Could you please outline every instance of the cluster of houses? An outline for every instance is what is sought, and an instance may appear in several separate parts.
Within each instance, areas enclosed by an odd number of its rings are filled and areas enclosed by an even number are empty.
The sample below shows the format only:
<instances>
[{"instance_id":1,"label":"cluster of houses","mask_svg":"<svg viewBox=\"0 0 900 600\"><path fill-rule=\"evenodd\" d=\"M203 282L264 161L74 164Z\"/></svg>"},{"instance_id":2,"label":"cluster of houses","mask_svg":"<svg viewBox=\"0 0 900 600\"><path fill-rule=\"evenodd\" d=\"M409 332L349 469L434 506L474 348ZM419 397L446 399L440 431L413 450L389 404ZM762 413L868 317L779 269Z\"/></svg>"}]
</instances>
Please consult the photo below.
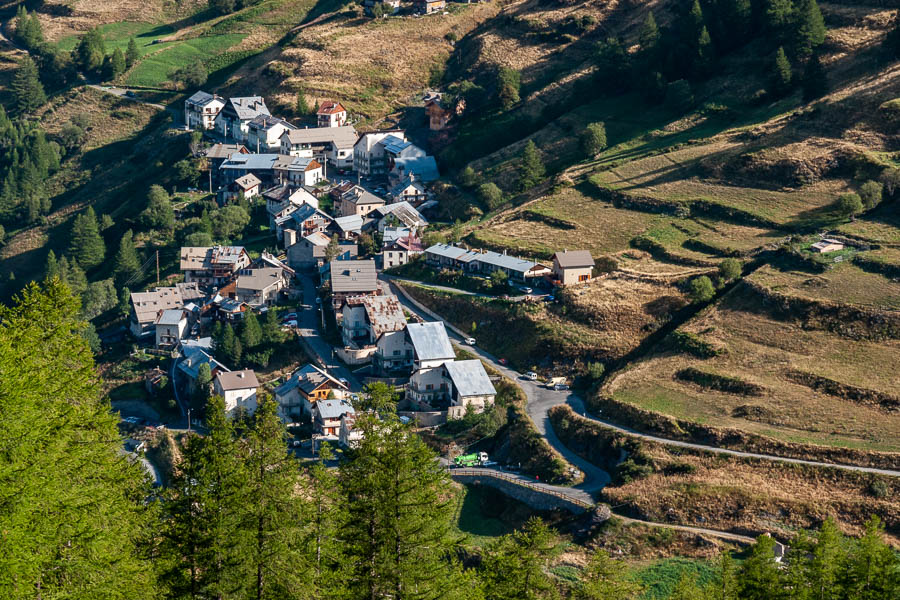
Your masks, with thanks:
<instances>
[{"instance_id":1,"label":"cluster of houses","mask_svg":"<svg viewBox=\"0 0 900 600\"><path fill-rule=\"evenodd\" d=\"M435 160L396 129L358 134L349 122L347 111L339 102L325 101L317 108L317 127L301 128L270 114L261 96L225 98L199 91L185 102L184 120L189 127L205 131L220 139L204 153L222 204L241 198L265 203L269 223L284 254L279 257L263 252L256 260L241 246L183 247L180 252L181 283L131 294L130 330L136 338L151 339L158 350L180 352L177 367L180 379L192 393L208 367L213 390L224 398L229 415L255 412L259 380L252 370L233 371L214 358L211 339L200 335L217 322L239 322L248 311L266 311L292 293L291 283L301 272L327 287L343 343L336 353L348 364L366 368L372 377L407 382L404 402L409 410L429 412L448 419L461 418L467 410L482 411L493 404L496 391L480 360L457 360L443 322L409 322L398 299L379 288L375 260L359 258L362 235L382 239L381 256L383 269L403 265L421 254L429 265L483 275L503 270L511 281L525 284L543 278L565 286L589 280L594 263L588 251L556 252L550 265L502 254L439 244L424 249L421 239L428 222L423 213L435 203L429 199L428 184L439 177ZM273 393L284 421L310 420L319 437L352 447L361 434L353 427L357 417L348 383L311 364L297 369ZM443 129L453 114L436 94L424 102L431 130ZM332 177L328 189L320 185L331 173L355 170L358 182ZM386 183L372 192L360 184L362 177L384 178ZM320 200L330 199L331 214L320 208Z\"/></svg>"}]
</instances>

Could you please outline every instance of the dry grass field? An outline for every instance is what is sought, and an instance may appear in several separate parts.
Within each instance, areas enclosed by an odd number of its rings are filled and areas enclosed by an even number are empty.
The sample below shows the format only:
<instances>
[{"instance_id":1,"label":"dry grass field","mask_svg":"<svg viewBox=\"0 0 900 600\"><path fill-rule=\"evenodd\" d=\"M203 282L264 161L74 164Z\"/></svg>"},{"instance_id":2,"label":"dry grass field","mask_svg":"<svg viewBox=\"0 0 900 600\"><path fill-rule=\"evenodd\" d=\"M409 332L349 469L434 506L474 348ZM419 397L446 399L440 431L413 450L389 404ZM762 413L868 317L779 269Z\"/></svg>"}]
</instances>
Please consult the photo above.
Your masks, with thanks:
<instances>
[{"instance_id":1,"label":"dry grass field","mask_svg":"<svg viewBox=\"0 0 900 600\"><path fill-rule=\"evenodd\" d=\"M741 297L736 289L721 304L704 312L681 328L722 351L718 356L702 360L687 354L668 352L652 355L617 375L605 386L604 391L615 399L666 415L715 427L736 429L792 442L896 452L900 450L900 406L854 398L848 393L819 391L797 381L797 373L835 382L854 389L873 392L900 402L895 376L900 368L900 343L896 340L877 342L855 341L824 331L807 330L796 324L777 321L758 313L752 303ZM758 386L755 393L726 392L675 375L688 368Z\"/></svg>"},{"instance_id":2,"label":"dry grass field","mask_svg":"<svg viewBox=\"0 0 900 600\"><path fill-rule=\"evenodd\" d=\"M796 271L783 271L767 265L750 275L750 280L782 295L793 296L842 304L894 311L900 310L900 283L877 273L869 273L848 262L843 262L820 274L813 274Z\"/></svg>"},{"instance_id":3,"label":"dry grass field","mask_svg":"<svg viewBox=\"0 0 900 600\"><path fill-rule=\"evenodd\" d=\"M844 532L851 535L861 535L865 521L875 513L886 523L888 541L896 546L900 545L900 485L891 478L880 479L886 486L880 497L873 494L873 482L870 478L826 469L808 469L770 462L742 460L718 456L683 453L676 455L661 446L645 445L645 450L655 464L655 473L620 486L610 486L604 489L604 498L613 505L622 505L646 519L703 527L753 533L769 531L782 540L788 540L801 529L815 528L828 516L834 517Z\"/></svg>"}]
</instances>

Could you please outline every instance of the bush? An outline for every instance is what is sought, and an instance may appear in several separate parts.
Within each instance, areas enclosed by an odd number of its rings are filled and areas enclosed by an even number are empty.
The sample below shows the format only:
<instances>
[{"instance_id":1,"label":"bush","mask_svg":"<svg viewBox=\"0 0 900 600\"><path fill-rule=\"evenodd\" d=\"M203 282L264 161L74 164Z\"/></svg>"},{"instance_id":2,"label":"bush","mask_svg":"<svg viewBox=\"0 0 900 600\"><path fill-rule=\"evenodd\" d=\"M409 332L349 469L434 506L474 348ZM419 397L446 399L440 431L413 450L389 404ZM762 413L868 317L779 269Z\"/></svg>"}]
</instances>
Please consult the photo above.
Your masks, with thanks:
<instances>
[{"instance_id":1,"label":"bush","mask_svg":"<svg viewBox=\"0 0 900 600\"><path fill-rule=\"evenodd\" d=\"M494 210L503 204L503 193L497 185L493 183L486 183L479 186L478 191L479 198L488 210Z\"/></svg>"},{"instance_id":2,"label":"bush","mask_svg":"<svg viewBox=\"0 0 900 600\"><path fill-rule=\"evenodd\" d=\"M726 280L731 280L739 278L742 273L742 266L740 261L734 258L727 258L720 263L719 268L719 272L722 278Z\"/></svg>"},{"instance_id":3,"label":"bush","mask_svg":"<svg viewBox=\"0 0 900 600\"><path fill-rule=\"evenodd\" d=\"M583 153L588 157L592 157L603 150L607 147L607 138L605 124L601 122L589 124L581 134L580 139L580 145Z\"/></svg>"},{"instance_id":4,"label":"bush","mask_svg":"<svg viewBox=\"0 0 900 600\"><path fill-rule=\"evenodd\" d=\"M870 494L874 497L878 499L885 499L890 495L890 491L887 485L883 480L879 479L874 479L870 484L868 490Z\"/></svg>"},{"instance_id":5,"label":"bush","mask_svg":"<svg viewBox=\"0 0 900 600\"><path fill-rule=\"evenodd\" d=\"M610 273L616 271L618 268L618 264L614 257L607 256L596 259L594 268L597 273Z\"/></svg>"},{"instance_id":6,"label":"bush","mask_svg":"<svg viewBox=\"0 0 900 600\"><path fill-rule=\"evenodd\" d=\"M699 303L711 301L715 294L715 289L709 277L705 276L701 276L691 280L689 287L689 295L693 302Z\"/></svg>"},{"instance_id":7,"label":"bush","mask_svg":"<svg viewBox=\"0 0 900 600\"><path fill-rule=\"evenodd\" d=\"M862 184L859 191L859 195L863 204L867 210L875 207L881 202L883 194L883 184L873 180L869 180Z\"/></svg>"},{"instance_id":8,"label":"bush","mask_svg":"<svg viewBox=\"0 0 900 600\"><path fill-rule=\"evenodd\" d=\"M836 205L839 212L846 216L852 216L861 213L864 208L862 200L858 194L854 193L846 193L839 196Z\"/></svg>"}]
</instances>

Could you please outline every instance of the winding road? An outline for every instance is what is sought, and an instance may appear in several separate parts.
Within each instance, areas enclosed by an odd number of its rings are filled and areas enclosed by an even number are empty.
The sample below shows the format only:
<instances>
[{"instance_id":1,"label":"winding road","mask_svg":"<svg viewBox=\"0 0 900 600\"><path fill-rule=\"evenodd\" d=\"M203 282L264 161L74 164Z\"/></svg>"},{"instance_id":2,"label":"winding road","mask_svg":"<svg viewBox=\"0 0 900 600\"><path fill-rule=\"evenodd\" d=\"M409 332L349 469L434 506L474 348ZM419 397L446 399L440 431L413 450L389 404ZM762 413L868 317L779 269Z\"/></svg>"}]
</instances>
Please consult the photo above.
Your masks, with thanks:
<instances>
[{"instance_id":1,"label":"winding road","mask_svg":"<svg viewBox=\"0 0 900 600\"><path fill-rule=\"evenodd\" d=\"M583 400L569 391L554 391L523 378L521 374L499 363L496 357L475 346L465 346L466 350L489 362L496 369L519 384L528 398L527 411L537 428L546 438L549 444L573 464L582 469L586 475L583 489L600 490L609 480L609 476L599 468L587 469L582 465L591 465L572 452L559 440L549 423L548 411L556 405L568 404L575 413L613 430L642 439L673 447L686 448L738 457L837 469L849 471L900 477L900 470L895 470L808 460L736 450L666 438L645 433L603 419L587 413ZM429 315L411 303L401 289L385 280L407 309L427 320L446 320L433 313ZM457 333L453 332L450 338L463 339ZM607 477L602 484L597 484L604 477L598 471ZM573 461L570 456L579 459Z\"/></svg>"}]
</instances>

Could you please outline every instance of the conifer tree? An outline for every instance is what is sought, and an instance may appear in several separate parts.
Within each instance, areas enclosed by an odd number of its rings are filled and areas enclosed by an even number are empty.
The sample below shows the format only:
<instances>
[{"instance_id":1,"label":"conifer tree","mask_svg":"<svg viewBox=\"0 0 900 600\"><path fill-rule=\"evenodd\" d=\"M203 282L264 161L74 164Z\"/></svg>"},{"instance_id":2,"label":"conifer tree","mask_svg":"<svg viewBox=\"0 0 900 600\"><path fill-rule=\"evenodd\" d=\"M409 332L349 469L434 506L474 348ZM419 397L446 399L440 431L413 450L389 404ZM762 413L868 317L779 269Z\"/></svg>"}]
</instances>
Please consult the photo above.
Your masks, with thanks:
<instances>
[{"instance_id":1,"label":"conifer tree","mask_svg":"<svg viewBox=\"0 0 900 600\"><path fill-rule=\"evenodd\" d=\"M136 43L134 37L130 37L125 54L125 58L126 68L130 68L138 61L140 57L140 53Z\"/></svg>"},{"instance_id":2,"label":"conifer tree","mask_svg":"<svg viewBox=\"0 0 900 600\"><path fill-rule=\"evenodd\" d=\"M250 596L258 600L303 598L302 591L310 585L310 570L302 552L302 533L300 529L300 501L295 495L299 485L299 473L294 458L287 453L284 426L277 413L277 403L270 396L261 396L247 439L243 460L247 475L247 483L243 500L240 504L241 552L245 574L244 584Z\"/></svg>"},{"instance_id":3,"label":"conifer tree","mask_svg":"<svg viewBox=\"0 0 900 600\"><path fill-rule=\"evenodd\" d=\"M25 55L18 63L11 87L17 112L21 114L31 113L46 102L46 95L40 81L36 65L30 56Z\"/></svg>"},{"instance_id":4,"label":"conifer tree","mask_svg":"<svg viewBox=\"0 0 900 600\"><path fill-rule=\"evenodd\" d=\"M278 316L274 310L268 310L266 316L266 320L262 328L263 342L269 344L281 344L284 340L285 334L281 329L281 325L278 320Z\"/></svg>"},{"instance_id":5,"label":"conifer tree","mask_svg":"<svg viewBox=\"0 0 900 600\"><path fill-rule=\"evenodd\" d=\"M151 516L144 501L151 492L140 467L122 458L117 416L100 400L101 390L90 349L82 335L87 325L78 319L78 301L64 284L54 279L43 284L28 283L11 307L0 307L0 440L14 440L14 451L0 452L0 522L3 530L0 557L0 598L154 598L153 570L138 548Z\"/></svg>"},{"instance_id":6,"label":"conifer tree","mask_svg":"<svg viewBox=\"0 0 900 600\"><path fill-rule=\"evenodd\" d=\"M793 17L793 6L791 0L766 0L765 7L765 25L769 32L777 39L783 41L785 35Z\"/></svg>"},{"instance_id":7,"label":"conifer tree","mask_svg":"<svg viewBox=\"0 0 900 600\"><path fill-rule=\"evenodd\" d=\"M98 74L102 68L106 54L105 43L98 27L90 30L82 36L78 44L73 52L73 58L80 68L87 73L94 74Z\"/></svg>"},{"instance_id":8,"label":"conifer tree","mask_svg":"<svg viewBox=\"0 0 900 600\"><path fill-rule=\"evenodd\" d=\"M93 208L89 207L85 212L75 217L71 232L69 254L84 270L88 270L98 265L103 261L106 252L104 241L100 235L97 219Z\"/></svg>"},{"instance_id":9,"label":"conifer tree","mask_svg":"<svg viewBox=\"0 0 900 600\"><path fill-rule=\"evenodd\" d=\"M242 347L246 350L250 350L261 344L263 337L261 327L254 311L248 311L244 316L241 334L241 338Z\"/></svg>"},{"instance_id":10,"label":"conifer tree","mask_svg":"<svg viewBox=\"0 0 900 600\"><path fill-rule=\"evenodd\" d=\"M382 421L367 413L358 418L356 426L362 430L363 438L358 447L345 453L348 459L339 468L348 516L344 531L344 543L350 596L356 598L450 599L466 597L462 587L465 583L451 553L453 542L450 536L450 515L447 505L452 495L447 474L435 460L435 455L411 429L392 414L383 415Z\"/></svg>"},{"instance_id":11,"label":"conifer tree","mask_svg":"<svg viewBox=\"0 0 900 600\"><path fill-rule=\"evenodd\" d=\"M58 263L53 249L49 250L45 265L44 275L44 279L48 281L56 277L60 277L60 272Z\"/></svg>"},{"instance_id":12,"label":"conifer tree","mask_svg":"<svg viewBox=\"0 0 900 600\"><path fill-rule=\"evenodd\" d=\"M641 53L651 59L655 59L660 39L660 33L652 11L650 11L647 16L643 24L639 36L639 45Z\"/></svg>"},{"instance_id":13,"label":"conifer tree","mask_svg":"<svg viewBox=\"0 0 900 600\"><path fill-rule=\"evenodd\" d=\"M769 91L776 97L783 97L789 93L792 85L792 72L791 65L784 51L783 47L779 47L775 55L770 76L770 80Z\"/></svg>"},{"instance_id":14,"label":"conifer tree","mask_svg":"<svg viewBox=\"0 0 900 600\"><path fill-rule=\"evenodd\" d=\"M319 460L309 469L304 518L304 552L310 565L311 577L309 597L317 599L337 598L344 585L346 564L342 559L342 544L343 528L347 517L339 486L338 478L335 471L324 464L334 458L328 443L323 443L319 450Z\"/></svg>"},{"instance_id":15,"label":"conifer tree","mask_svg":"<svg viewBox=\"0 0 900 600\"><path fill-rule=\"evenodd\" d=\"M109 78L114 79L123 73L124 73L127 67L125 55L120 48L116 48L110 58L110 69Z\"/></svg>"},{"instance_id":16,"label":"conifer tree","mask_svg":"<svg viewBox=\"0 0 900 600\"><path fill-rule=\"evenodd\" d=\"M543 180L545 175L545 168L535 143L530 139L524 147L520 158L519 171L521 189L526 190L532 188Z\"/></svg>"},{"instance_id":17,"label":"conifer tree","mask_svg":"<svg viewBox=\"0 0 900 600\"><path fill-rule=\"evenodd\" d=\"M488 547L482 570L486 596L494 600L535 600L554 597L555 587L545 571L545 567L553 556L557 545L555 536L542 520L533 516L520 531L502 537Z\"/></svg>"},{"instance_id":18,"label":"conifer tree","mask_svg":"<svg viewBox=\"0 0 900 600\"><path fill-rule=\"evenodd\" d=\"M802 79L803 98L805 102L809 102L825 95L828 91L828 87L827 75L818 53L814 53L809 59L805 67Z\"/></svg>"},{"instance_id":19,"label":"conifer tree","mask_svg":"<svg viewBox=\"0 0 900 600\"><path fill-rule=\"evenodd\" d=\"M622 561L613 560L605 550L598 550L591 558L584 571L580 587L576 590L573 600L631 600L638 597L642 591L641 586L629 578L627 565Z\"/></svg>"},{"instance_id":20,"label":"conifer tree","mask_svg":"<svg viewBox=\"0 0 900 600\"><path fill-rule=\"evenodd\" d=\"M228 323L224 325L221 343L221 349L217 343L216 350L224 360L228 361L233 368L238 367L242 351L240 347L240 342L236 337L232 324Z\"/></svg>"},{"instance_id":21,"label":"conifer tree","mask_svg":"<svg viewBox=\"0 0 900 600\"><path fill-rule=\"evenodd\" d=\"M761 535L750 549L750 554L741 566L739 577L739 597L743 600L771 600L779 597L782 588L778 566L774 559L775 540L771 536Z\"/></svg>"},{"instance_id":22,"label":"conifer tree","mask_svg":"<svg viewBox=\"0 0 900 600\"><path fill-rule=\"evenodd\" d=\"M864 536L857 541L846 563L844 584L846 597L858 600L875 600L896 597L900 594L900 558L885 542L883 536L883 527L879 518L873 515L866 524Z\"/></svg>"},{"instance_id":23,"label":"conifer tree","mask_svg":"<svg viewBox=\"0 0 900 600\"><path fill-rule=\"evenodd\" d=\"M310 107L308 101L306 97L304 88L302 86L297 89L295 104L295 111L298 115L303 116L307 116L310 112Z\"/></svg>"},{"instance_id":24,"label":"conifer tree","mask_svg":"<svg viewBox=\"0 0 900 600\"><path fill-rule=\"evenodd\" d=\"M695 76L702 77L708 75L712 70L715 60L715 49L709 33L705 25L702 29L697 42L697 53L694 66Z\"/></svg>"},{"instance_id":25,"label":"conifer tree","mask_svg":"<svg viewBox=\"0 0 900 600\"><path fill-rule=\"evenodd\" d=\"M826 34L826 28L824 20L816 0L799 0L794 9L795 28L794 43L798 55L802 57L811 55L815 48L824 42Z\"/></svg>"},{"instance_id":26,"label":"conifer tree","mask_svg":"<svg viewBox=\"0 0 900 600\"><path fill-rule=\"evenodd\" d=\"M140 260L133 242L133 232L129 229L121 238L118 250L114 260L113 271L117 280L121 284L126 283L133 279L139 272L141 264Z\"/></svg>"}]
</instances>

